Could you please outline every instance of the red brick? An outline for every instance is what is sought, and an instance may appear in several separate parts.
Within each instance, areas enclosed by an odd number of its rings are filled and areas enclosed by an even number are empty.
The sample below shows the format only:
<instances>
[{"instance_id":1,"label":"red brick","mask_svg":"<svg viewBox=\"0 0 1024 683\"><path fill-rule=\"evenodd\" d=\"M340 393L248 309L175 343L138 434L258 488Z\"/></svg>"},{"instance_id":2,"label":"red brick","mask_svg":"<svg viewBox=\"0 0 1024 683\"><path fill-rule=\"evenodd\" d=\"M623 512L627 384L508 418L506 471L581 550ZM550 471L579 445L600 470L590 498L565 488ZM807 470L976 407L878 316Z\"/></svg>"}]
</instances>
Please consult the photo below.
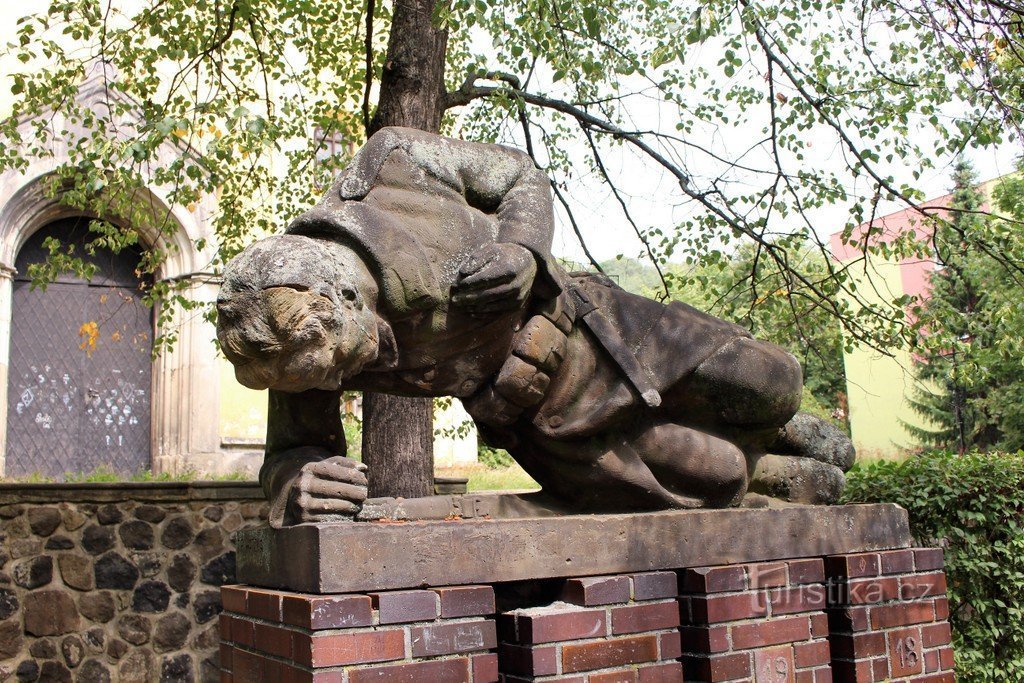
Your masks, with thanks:
<instances>
[{"instance_id":1,"label":"red brick","mask_svg":"<svg viewBox=\"0 0 1024 683\"><path fill-rule=\"evenodd\" d=\"M838 683L866 683L875 680L873 665L871 660L859 660L855 662L851 661L834 659L831 663L832 673Z\"/></svg>"},{"instance_id":2,"label":"red brick","mask_svg":"<svg viewBox=\"0 0 1024 683\"><path fill-rule=\"evenodd\" d=\"M674 601L669 602L653 603L616 607L611 610L612 630L613 635L659 630L678 627L680 623L679 616L679 605Z\"/></svg>"},{"instance_id":3,"label":"red brick","mask_svg":"<svg viewBox=\"0 0 1024 683\"><path fill-rule=\"evenodd\" d=\"M682 659L685 680L700 680L715 683L722 681L728 681L751 676L751 668L750 655L746 653L729 653L718 655L712 655L707 657L686 655Z\"/></svg>"},{"instance_id":4,"label":"red brick","mask_svg":"<svg viewBox=\"0 0 1024 683\"><path fill-rule=\"evenodd\" d=\"M900 599L900 580L895 577L875 577L863 579L851 580L844 584L837 585L835 596L839 603L855 605L874 604L896 600Z\"/></svg>"},{"instance_id":5,"label":"red brick","mask_svg":"<svg viewBox=\"0 0 1024 683\"><path fill-rule=\"evenodd\" d=\"M636 683L636 670L631 668L626 669L622 669L606 672L590 674L588 678L589 683Z\"/></svg>"},{"instance_id":6,"label":"red brick","mask_svg":"<svg viewBox=\"0 0 1024 683\"><path fill-rule=\"evenodd\" d=\"M833 683L833 675L831 667L826 667L815 670L815 683Z\"/></svg>"},{"instance_id":7,"label":"red brick","mask_svg":"<svg viewBox=\"0 0 1024 683\"><path fill-rule=\"evenodd\" d=\"M221 598L223 610L240 614L245 614L247 610L246 597L247 599L247 591L243 588L239 586L221 586Z\"/></svg>"},{"instance_id":8,"label":"red brick","mask_svg":"<svg viewBox=\"0 0 1024 683\"><path fill-rule=\"evenodd\" d=\"M347 633L310 635L301 633L295 633L293 645L295 660L300 664L313 667L323 667L380 662L406 657L404 632L400 629L387 630Z\"/></svg>"},{"instance_id":9,"label":"red brick","mask_svg":"<svg viewBox=\"0 0 1024 683\"><path fill-rule=\"evenodd\" d=\"M871 661L873 676L875 681L887 681L891 678L889 674L889 661L884 657L880 657Z\"/></svg>"},{"instance_id":10,"label":"red brick","mask_svg":"<svg viewBox=\"0 0 1024 683\"><path fill-rule=\"evenodd\" d=\"M659 659L664 660L669 660L676 659L681 656L682 652L681 645L681 634L677 631L660 635L660 651Z\"/></svg>"},{"instance_id":11,"label":"red brick","mask_svg":"<svg viewBox=\"0 0 1024 683\"><path fill-rule=\"evenodd\" d=\"M448 683L471 683L471 677L468 657L455 659L435 660L349 670L348 679L350 683L423 683L427 681L434 681Z\"/></svg>"},{"instance_id":12,"label":"red brick","mask_svg":"<svg viewBox=\"0 0 1024 683\"><path fill-rule=\"evenodd\" d=\"M729 595L716 595L705 597L692 597L690 600L691 624L711 624L767 616L768 610L767 595L763 592L749 592Z\"/></svg>"},{"instance_id":13,"label":"red brick","mask_svg":"<svg viewBox=\"0 0 1024 683\"><path fill-rule=\"evenodd\" d=\"M794 645L794 660L796 668L810 668L828 664L830 660L830 651L829 642L825 640L819 640L805 643L798 643Z\"/></svg>"},{"instance_id":14,"label":"red brick","mask_svg":"<svg viewBox=\"0 0 1024 683\"><path fill-rule=\"evenodd\" d=\"M955 683L955 675L951 672L938 673L940 674L928 675L909 679L909 683Z\"/></svg>"},{"instance_id":15,"label":"red brick","mask_svg":"<svg viewBox=\"0 0 1024 683\"><path fill-rule=\"evenodd\" d=\"M824 583L825 579L824 563L822 559L818 558L813 559L795 560L787 562L789 569L789 580L790 584L794 585L816 583Z\"/></svg>"},{"instance_id":16,"label":"red brick","mask_svg":"<svg viewBox=\"0 0 1024 683\"><path fill-rule=\"evenodd\" d=\"M711 593L742 590L747 589L747 579L746 572L743 566L733 566L692 568L684 570L681 575L680 588L682 592L691 593Z\"/></svg>"},{"instance_id":17,"label":"red brick","mask_svg":"<svg viewBox=\"0 0 1024 683\"><path fill-rule=\"evenodd\" d=\"M451 618L492 615L495 611L495 602L494 591L491 586L458 586L460 587L440 588L431 589L440 596L441 612L441 618Z\"/></svg>"},{"instance_id":18,"label":"red brick","mask_svg":"<svg viewBox=\"0 0 1024 683\"><path fill-rule=\"evenodd\" d=\"M562 670L566 673L570 673L621 666L657 660L657 638L652 635L647 635L576 644L566 644L562 646Z\"/></svg>"},{"instance_id":19,"label":"red brick","mask_svg":"<svg viewBox=\"0 0 1024 683\"><path fill-rule=\"evenodd\" d=\"M942 649L939 651L941 668L952 670L954 667L955 658L954 657L954 652L952 648L947 647Z\"/></svg>"},{"instance_id":20,"label":"red brick","mask_svg":"<svg viewBox=\"0 0 1024 683\"><path fill-rule=\"evenodd\" d=\"M503 643L499 645L500 659L505 673L522 674L530 676L543 676L557 674L558 657L557 648L553 646L539 647L522 646Z\"/></svg>"},{"instance_id":21,"label":"red brick","mask_svg":"<svg viewBox=\"0 0 1024 683\"><path fill-rule=\"evenodd\" d=\"M949 615L949 605L948 598L942 597L934 600L936 621L940 621L948 619Z\"/></svg>"},{"instance_id":22,"label":"red brick","mask_svg":"<svg viewBox=\"0 0 1024 683\"><path fill-rule=\"evenodd\" d=\"M932 650L924 652L924 669L925 673L933 673L939 671L940 667L940 660L938 650Z\"/></svg>"},{"instance_id":23,"label":"red brick","mask_svg":"<svg viewBox=\"0 0 1024 683\"><path fill-rule=\"evenodd\" d=\"M823 611L826 607L827 599L826 586L819 584L785 587L769 590L768 593L773 615Z\"/></svg>"},{"instance_id":24,"label":"red brick","mask_svg":"<svg viewBox=\"0 0 1024 683\"><path fill-rule=\"evenodd\" d=\"M944 622L936 624L929 625L922 627L922 644L926 647L935 647L949 644L951 641L951 628L948 622Z\"/></svg>"},{"instance_id":25,"label":"red brick","mask_svg":"<svg viewBox=\"0 0 1024 683\"><path fill-rule=\"evenodd\" d=\"M747 565L746 571L747 571L749 585L752 590L776 587L787 585L788 581L788 570L787 563L783 562L775 563L763 563Z\"/></svg>"},{"instance_id":26,"label":"red brick","mask_svg":"<svg viewBox=\"0 0 1024 683\"><path fill-rule=\"evenodd\" d=\"M917 571L930 571L943 569L944 564L943 557L943 550L940 548L923 548L914 550L915 562L915 567Z\"/></svg>"},{"instance_id":27,"label":"red brick","mask_svg":"<svg viewBox=\"0 0 1024 683\"><path fill-rule=\"evenodd\" d=\"M692 626L679 629L688 652L713 654L729 650L728 631L728 626L718 626L704 627Z\"/></svg>"},{"instance_id":28,"label":"red brick","mask_svg":"<svg viewBox=\"0 0 1024 683\"><path fill-rule=\"evenodd\" d=\"M787 646L756 650L754 654L754 672L755 680L774 681L783 681L792 680L794 670L795 672L793 650L792 646Z\"/></svg>"},{"instance_id":29,"label":"red brick","mask_svg":"<svg viewBox=\"0 0 1024 683\"><path fill-rule=\"evenodd\" d=\"M830 631L835 632L850 631L855 632L868 630L869 627L868 608L863 606L854 606L850 607L828 608L827 615Z\"/></svg>"},{"instance_id":30,"label":"red brick","mask_svg":"<svg viewBox=\"0 0 1024 683\"><path fill-rule=\"evenodd\" d=\"M630 585L628 576L611 576L609 577L596 577L574 578L566 580L562 593L562 600L569 603L587 607L630 602Z\"/></svg>"},{"instance_id":31,"label":"red brick","mask_svg":"<svg viewBox=\"0 0 1024 683\"><path fill-rule=\"evenodd\" d=\"M632 575L633 599L637 601L677 597L678 592L678 579L675 572L647 572Z\"/></svg>"},{"instance_id":32,"label":"red brick","mask_svg":"<svg viewBox=\"0 0 1024 683\"><path fill-rule=\"evenodd\" d=\"M935 611L933 601L924 601L875 606L871 608L870 617L872 628L879 630L922 623L932 622L935 618Z\"/></svg>"},{"instance_id":33,"label":"red brick","mask_svg":"<svg viewBox=\"0 0 1024 683\"><path fill-rule=\"evenodd\" d=\"M232 671L232 657L234 649L229 643L222 642L219 646L219 663L222 671Z\"/></svg>"},{"instance_id":34,"label":"red brick","mask_svg":"<svg viewBox=\"0 0 1024 683\"><path fill-rule=\"evenodd\" d=\"M732 638L733 649L747 649L807 640L810 636L809 619L804 616L781 619L776 619L754 623L736 625L731 628Z\"/></svg>"},{"instance_id":35,"label":"red brick","mask_svg":"<svg viewBox=\"0 0 1024 683\"><path fill-rule=\"evenodd\" d=\"M887 551L879 553L880 563L880 572L883 574L902 574L914 572L914 555L913 551L909 549L904 550L899 550Z\"/></svg>"},{"instance_id":36,"label":"red brick","mask_svg":"<svg viewBox=\"0 0 1024 683\"><path fill-rule=\"evenodd\" d=\"M274 591L269 591L258 589L247 589L247 612L250 616L276 622L281 622L281 593Z\"/></svg>"},{"instance_id":37,"label":"red brick","mask_svg":"<svg viewBox=\"0 0 1024 683\"><path fill-rule=\"evenodd\" d=\"M519 642L526 644L535 644L606 636L607 630L605 610L568 610L544 612L539 610L532 613L519 613L516 618Z\"/></svg>"},{"instance_id":38,"label":"red brick","mask_svg":"<svg viewBox=\"0 0 1024 683\"><path fill-rule=\"evenodd\" d=\"M373 602L373 607L379 611L379 624L388 624L435 620L438 615L438 597L435 592L427 590L409 590L378 593L369 594Z\"/></svg>"},{"instance_id":39,"label":"red brick","mask_svg":"<svg viewBox=\"0 0 1024 683\"><path fill-rule=\"evenodd\" d=\"M233 675L229 671L221 670L219 676L219 683L234 683Z\"/></svg>"},{"instance_id":40,"label":"red brick","mask_svg":"<svg viewBox=\"0 0 1024 683\"><path fill-rule=\"evenodd\" d=\"M412 657L428 657L467 653L495 648L497 641L494 621L483 619L469 622L443 623L426 626L409 628Z\"/></svg>"},{"instance_id":41,"label":"red brick","mask_svg":"<svg viewBox=\"0 0 1024 683\"><path fill-rule=\"evenodd\" d=\"M638 683L678 683L683 680L683 671L681 662L668 662L661 664L641 667L637 669L638 677Z\"/></svg>"},{"instance_id":42,"label":"red brick","mask_svg":"<svg viewBox=\"0 0 1024 683\"><path fill-rule=\"evenodd\" d=\"M860 553L855 554L830 556L826 558L826 573L831 578L856 578L879 575L880 570L880 564L878 555L874 553Z\"/></svg>"},{"instance_id":43,"label":"red brick","mask_svg":"<svg viewBox=\"0 0 1024 683\"><path fill-rule=\"evenodd\" d=\"M222 641L232 642L231 626L233 618L227 614L221 613L219 616L219 633Z\"/></svg>"},{"instance_id":44,"label":"red brick","mask_svg":"<svg viewBox=\"0 0 1024 683\"><path fill-rule=\"evenodd\" d=\"M292 658L292 646L293 632L277 626L260 623L255 623L254 630L255 649L261 652L287 659Z\"/></svg>"},{"instance_id":45,"label":"red brick","mask_svg":"<svg viewBox=\"0 0 1024 683\"><path fill-rule=\"evenodd\" d=\"M232 673L234 680L247 683L252 682L257 682L265 680L263 668L264 658L244 650L236 650L233 654L233 666Z\"/></svg>"},{"instance_id":46,"label":"red brick","mask_svg":"<svg viewBox=\"0 0 1024 683\"><path fill-rule=\"evenodd\" d=\"M794 672L794 677L793 679L794 683L814 683L814 676L815 674L813 670L805 670L801 671Z\"/></svg>"},{"instance_id":47,"label":"red brick","mask_svg":"<svg viewBox=\"0 0 1024 683\"><path fill-rule=\"evenodd\" d=\"M478 654L471 657L472 679L474 683L495 683L499 680L498 661L498 656L494 653L489 653L485 654Z\"/></svg>"},{"instance_id":48,"label":"red brick","mask_svg":"<svg viewBox=\"0 0 1024 683\"><path fill-rule=\"evenodd\" d=\"M313 630L362 627L373 624L371 598L363 595L342 595L324 596L293 594L283 596L282 605L282 618L285 623Z\"/></svg>"},{"instance_id":49,"label":"red brick","mask_svg":"<svg viewBox=\"0 0 1024 683\"><path fill-rule=\"evenodd\" d=\"M885 633L877 632L868 632L853 634L832 634L829 639L832 656L851 659L858 659L885 654L886 648Z\"/></svg>"},{"instance_id":50,"label":"red brick","mask_svg":"<svg viewBox=\"0 0 1024 683\"><path fill-rule=\"evenodd\" d=\"M232 618L231 623L231 640L235 643L251 648L255 647L254 626L254 622L248 619Z\"/></svg>"},{"instance_id":51,"label":"red brick","mask_svg":"<svg viewBox=\"0 0 1024 683\"><path fill-rule=\"evenodd\" d=\"M901 590L902 599L912 599L945 595L947 587L945 574L941 572L918 574L900 578Z\"/></svg>"},{"instance_id":52,"label":"red brick","mask_svg":"<svg viewBox=\"0 0 1024 683\"><path fill-rule=\"evenodd\" d=\"M827 614L815 614L811 616L811 631L812 637L827 637L829 634L829 626Z\"/></svg>"}]
</instances>

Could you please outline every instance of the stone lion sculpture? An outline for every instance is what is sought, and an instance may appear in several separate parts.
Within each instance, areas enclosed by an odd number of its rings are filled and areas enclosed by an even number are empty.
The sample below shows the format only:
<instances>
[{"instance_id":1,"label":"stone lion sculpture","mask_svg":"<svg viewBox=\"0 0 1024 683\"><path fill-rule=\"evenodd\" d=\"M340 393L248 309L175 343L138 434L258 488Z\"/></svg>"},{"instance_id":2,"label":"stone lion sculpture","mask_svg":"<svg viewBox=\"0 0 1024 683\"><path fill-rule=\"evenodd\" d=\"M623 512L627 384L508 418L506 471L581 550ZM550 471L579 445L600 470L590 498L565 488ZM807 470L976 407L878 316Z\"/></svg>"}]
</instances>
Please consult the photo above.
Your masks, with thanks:
<instances>
[{"instance_id":1,"label":"stone lion sculpture","mask_svg":"<svg viewBox=\"0 0 1024 683\"><path fill-rule=\"evenodd\" d=\"M549 181L526 154L507 147L461 141L410 129L386 128L372 136L320 202L279 234L256 242L228 263L218 303L218 338L242 385L270 390L266 457L260 473L275 525L353 517L367 496L363 467L346 456L339 404L341 390L365 390L411 396L452 396L461 399L488 444L505 448L543 488L523 500L564 512L607 512L765 504L753 491L793 502L834 502L853 459L853 447L839 429L798 411L802 386L800 363L784 349L752 338L746 330L678 302L664 304L624 291L603 276L565 272L550 255L554 223Z\"/></svg>"}]
</instances>

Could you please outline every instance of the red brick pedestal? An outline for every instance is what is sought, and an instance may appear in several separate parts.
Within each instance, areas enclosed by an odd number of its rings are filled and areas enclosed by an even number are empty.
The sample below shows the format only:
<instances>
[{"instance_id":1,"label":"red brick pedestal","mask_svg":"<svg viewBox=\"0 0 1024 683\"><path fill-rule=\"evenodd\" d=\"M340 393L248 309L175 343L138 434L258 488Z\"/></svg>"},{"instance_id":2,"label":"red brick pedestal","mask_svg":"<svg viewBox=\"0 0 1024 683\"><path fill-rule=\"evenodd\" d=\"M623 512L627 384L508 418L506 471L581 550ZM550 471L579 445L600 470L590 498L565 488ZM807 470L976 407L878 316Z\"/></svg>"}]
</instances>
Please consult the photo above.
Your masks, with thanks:
<instances>
[{"instance_id":1,"label":"red brick pedestal","mask_svg":"<svg viewBox=\"0 0 1024 683\"><path fill-rule=\"evenodd\" d=\"M566 580L560 601L551 605L508 612L499 616L499 668L506 683L558 681L568 683L666 683L682 680L682 668L677 660L680 655L679 611L676 599L677 578L674 572L651 573Z\"/></svg>"},{"instance_id":2,"label":"red brick pedestal","mask_svg":"<svg viewBox=\"0 0 1024 683\"><path fill-rule=\"evenodd\" d=\"M952 683L954 679L951 640L942 553L940 549L906 549L889 551L832 556L826 560L829 584L830 604L828 609L834 681L845 683L866 683L878 681L903 681L917 683Z\"/></svg>"},{"instance_id":3,"label":"red brick pedestal","mask_svg":"<svg viewBox=\"0 0 1024 683\"><path fill-rule=\"evenodd\" d=\"M495 621L487 616L494 613L494 593L489 585L348 595L319 596L235 586L222 588L224 612L220 616L222 681L237 683L280 681L287 683L411 683L441 681L468 683L492 683L498 680Z\"/></svg>"},{"instance_id":4,"label":"red brick pedestal","mask_svg":"<svg viewBox=\"0 0 1024 683\"><path fill-rule=\"evenodd\" d=\"M685 675L687 681L746 681L821 683L831 681L823 560L815 559L688 569L682 572L680 607L683 615L682 644Z\"/></svg>"}]
</instances>

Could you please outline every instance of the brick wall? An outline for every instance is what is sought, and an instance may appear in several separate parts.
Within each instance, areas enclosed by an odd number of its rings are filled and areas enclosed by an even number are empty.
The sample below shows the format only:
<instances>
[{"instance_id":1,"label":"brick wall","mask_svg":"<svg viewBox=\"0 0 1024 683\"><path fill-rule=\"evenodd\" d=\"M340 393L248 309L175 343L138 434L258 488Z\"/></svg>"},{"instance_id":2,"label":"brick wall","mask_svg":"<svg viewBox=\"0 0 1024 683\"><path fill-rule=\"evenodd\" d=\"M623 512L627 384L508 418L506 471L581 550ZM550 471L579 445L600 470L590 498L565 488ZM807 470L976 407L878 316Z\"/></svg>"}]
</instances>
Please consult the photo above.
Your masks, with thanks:
<instances>
[{"instance_id":1,"label":"brick wall","mask_svg":"<svg viewBox=\"0 0 1024 683\"><path fill-rule=\"evenodd\" d=\"M915 683L946 683L954 680L941 550L918 549L536 582L325 596L226 586L221 619L223 682L242 683L270 680L346 683L411 683L419 681L467 683L641 683L753 681L761 683L870 683L887 680Z\"/></svg>"}]
</instances>

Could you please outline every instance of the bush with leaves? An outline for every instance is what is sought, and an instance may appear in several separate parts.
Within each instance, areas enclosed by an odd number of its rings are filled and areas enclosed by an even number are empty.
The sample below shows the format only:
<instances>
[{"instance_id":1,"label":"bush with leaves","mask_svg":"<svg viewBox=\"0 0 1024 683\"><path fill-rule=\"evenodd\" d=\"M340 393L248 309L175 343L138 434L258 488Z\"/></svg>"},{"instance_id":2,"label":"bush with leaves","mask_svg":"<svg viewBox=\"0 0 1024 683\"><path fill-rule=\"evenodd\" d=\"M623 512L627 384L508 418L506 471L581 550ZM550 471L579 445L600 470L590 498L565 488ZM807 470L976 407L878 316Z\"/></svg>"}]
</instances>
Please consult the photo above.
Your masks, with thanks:
<instances>
[{"instance_id":1,"label":"bush with leaves","mask_svg":"<svg viewBox=\"0 0 1024 683\"><path fill-rule=\"evenodd\" d=\"M1024 453L971 453L961 456L945 452L934 452L900 461L876 461L856 466L847 476L846 502L895 502L908 510L915 541L922 546L944 546L946 553L946 573L949 584L950 620L953 628L958 680L973 682L1024 680L1024 503L1020 494L1024 487Z\"/></svg>"}]
</instances>

